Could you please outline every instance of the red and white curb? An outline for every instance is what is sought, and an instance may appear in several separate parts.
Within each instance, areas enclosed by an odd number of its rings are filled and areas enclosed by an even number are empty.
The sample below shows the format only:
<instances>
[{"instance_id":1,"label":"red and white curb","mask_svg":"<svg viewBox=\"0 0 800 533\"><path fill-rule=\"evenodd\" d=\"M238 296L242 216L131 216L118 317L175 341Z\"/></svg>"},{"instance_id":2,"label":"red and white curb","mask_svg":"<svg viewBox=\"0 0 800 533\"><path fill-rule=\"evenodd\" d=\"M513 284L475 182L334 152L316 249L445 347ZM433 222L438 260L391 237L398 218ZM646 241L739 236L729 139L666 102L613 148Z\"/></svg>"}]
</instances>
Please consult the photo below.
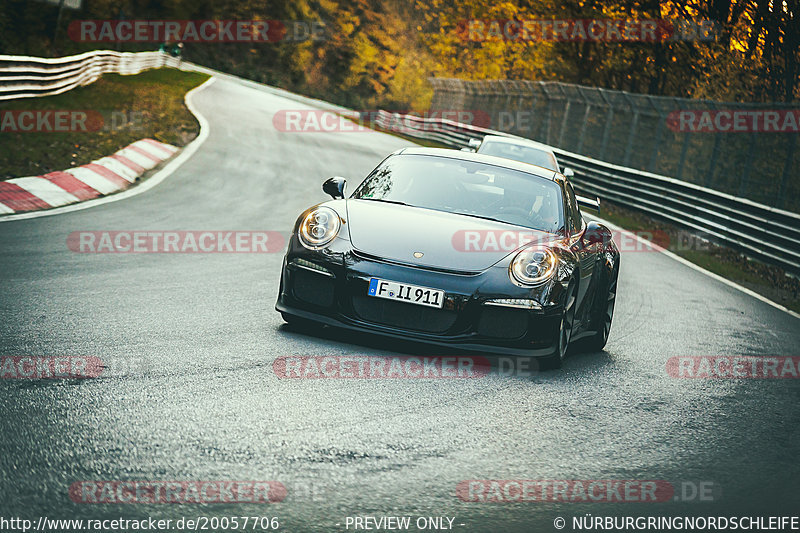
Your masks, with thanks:
<instances>
[{"instance_id":1,"label":"red and white curb","mask_svg":"<svg viewBox=\"0 0 800 533\"><path fill-rule=\"evenodd\" d=\"M0 182L0 215L53 208L92 199L128 188L143 173L170 158L178 151L176 147L150 139L142 139L131 144L108 157L104 157L88 164L62 171L51 172L42 176L16 178Z\"/></svg>"}]
</instances>

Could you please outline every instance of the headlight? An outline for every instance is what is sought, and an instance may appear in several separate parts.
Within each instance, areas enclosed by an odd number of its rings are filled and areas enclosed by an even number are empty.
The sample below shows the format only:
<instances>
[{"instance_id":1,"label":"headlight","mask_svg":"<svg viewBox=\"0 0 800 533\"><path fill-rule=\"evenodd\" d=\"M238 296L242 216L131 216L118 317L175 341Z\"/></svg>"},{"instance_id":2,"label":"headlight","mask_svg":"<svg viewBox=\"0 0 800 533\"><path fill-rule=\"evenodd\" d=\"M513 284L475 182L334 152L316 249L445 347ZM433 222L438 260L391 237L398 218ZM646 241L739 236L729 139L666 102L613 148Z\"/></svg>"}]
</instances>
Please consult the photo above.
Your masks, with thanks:
<instances>
[{"instance_id":1,"label":"headlight","mask_svg":"<svg viewBox=\"0 0 800 533\"><path fill-rule=\"evenodd\" d=\"M317 207L310 212L303 220L297 233L302 244L309 248L316 249L323 247L329 243L337 236L341 225L339 216L333 209L326 207Z\"/></svg>"},{"instance_id":2,"label":"headlight","mask_svg":"<svg viewBox=\"0 0 800 533\"><path fill-rule=\"evenodd\" d=\"M512 280L524 285L535 285L543 282L550 278L555 270L557 259L555 255L550 249L544 248L528 248L521 251L517 254L511 263L509 270Z\"/></svg>"}]
</instances>

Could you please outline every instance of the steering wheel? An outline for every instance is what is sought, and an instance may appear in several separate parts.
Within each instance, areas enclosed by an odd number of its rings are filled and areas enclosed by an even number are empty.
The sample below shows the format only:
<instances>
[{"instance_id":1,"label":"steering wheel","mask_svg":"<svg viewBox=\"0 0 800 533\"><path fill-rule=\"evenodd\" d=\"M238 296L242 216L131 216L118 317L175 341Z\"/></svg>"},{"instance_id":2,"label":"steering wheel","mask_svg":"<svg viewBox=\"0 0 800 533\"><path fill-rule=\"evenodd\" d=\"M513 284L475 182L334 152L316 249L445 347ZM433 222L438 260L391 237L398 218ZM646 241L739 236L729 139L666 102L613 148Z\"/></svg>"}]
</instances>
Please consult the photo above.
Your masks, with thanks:
<instances>
[{"instance_id":1,"label":"steering wheel","mask_svg":"<svg viewBox=\"0 0 800 533\"><path fill-rule=\"evenodd\" d=\"M527 209L516 206L502 206L497 210L497 214L501 214L505 217L517 220L519 224L527 226L541 227L544 220L538 213L532 213Z\"/></svg>"}]
</instances>

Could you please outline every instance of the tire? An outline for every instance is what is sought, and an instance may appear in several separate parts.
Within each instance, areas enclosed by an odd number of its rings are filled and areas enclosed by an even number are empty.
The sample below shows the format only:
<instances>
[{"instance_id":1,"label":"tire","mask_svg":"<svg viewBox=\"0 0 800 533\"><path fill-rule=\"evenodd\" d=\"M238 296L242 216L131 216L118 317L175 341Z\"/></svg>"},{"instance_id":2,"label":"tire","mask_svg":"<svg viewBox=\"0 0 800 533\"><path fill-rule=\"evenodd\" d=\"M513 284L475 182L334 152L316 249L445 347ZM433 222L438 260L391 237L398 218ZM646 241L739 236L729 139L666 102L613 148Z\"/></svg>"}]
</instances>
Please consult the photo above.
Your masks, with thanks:
<instances>
[{"instance_id":1,"label":"tire","mask_svg":"<svg viewBox=\"0 0 800 533\"><path fill-rule=\"evenodd\" d=\"M605 291L596 295L593 304L591 322L595 331L594 335L585 339L583 345L584 351L595 352L600 352L605 346L609 336L614 310L617 290L618 278L618 266L611 274L605 286Z\"/></svg>"},{"instance_id":2,"label":"tire","mask_svg":"<svg viewBox=\"0 0 800 533\"><path fill-rule=\"evenodd\" d=\"M564 307L559 325L558 338L558 342L554 353L540 359L540 369L545 370L552 370L561 368L570 346L571 339L577 301L577 282L573 279L568 285Z\"/></svg>"}]
</instances>

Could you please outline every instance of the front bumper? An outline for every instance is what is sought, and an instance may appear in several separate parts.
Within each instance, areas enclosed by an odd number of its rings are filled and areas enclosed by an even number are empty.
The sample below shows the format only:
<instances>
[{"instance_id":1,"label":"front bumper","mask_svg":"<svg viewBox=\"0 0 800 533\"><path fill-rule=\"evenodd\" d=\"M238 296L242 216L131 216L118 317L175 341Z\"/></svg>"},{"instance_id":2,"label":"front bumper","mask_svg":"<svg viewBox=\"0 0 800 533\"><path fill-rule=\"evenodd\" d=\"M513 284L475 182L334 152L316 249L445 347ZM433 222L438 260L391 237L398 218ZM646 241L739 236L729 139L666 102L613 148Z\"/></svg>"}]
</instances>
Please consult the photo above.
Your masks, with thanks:
<instances>
[{"instance_id":1,"label":"front bumper","mask_svg":"<svg viewBox=\"0 0 800 533\"><path fill-rule=\"evenodd\" d=\"M479 273L448 272L389 262L353 251L345 239L338 239L327 249L316 251L303 248L293 236L283 264L280 290L276 308L280 312L343 328L433 344L494 353L536 356L551 355L556 349L564 286L556 280L534 289L514 286L509 280L506 261ZM444 307L439 309L367 296L369 280L374 277L445 290ZM488 301L501 298L533 299L541 304L541 309L525 309L495 305Z\"/></svg>"}]
</instances>

